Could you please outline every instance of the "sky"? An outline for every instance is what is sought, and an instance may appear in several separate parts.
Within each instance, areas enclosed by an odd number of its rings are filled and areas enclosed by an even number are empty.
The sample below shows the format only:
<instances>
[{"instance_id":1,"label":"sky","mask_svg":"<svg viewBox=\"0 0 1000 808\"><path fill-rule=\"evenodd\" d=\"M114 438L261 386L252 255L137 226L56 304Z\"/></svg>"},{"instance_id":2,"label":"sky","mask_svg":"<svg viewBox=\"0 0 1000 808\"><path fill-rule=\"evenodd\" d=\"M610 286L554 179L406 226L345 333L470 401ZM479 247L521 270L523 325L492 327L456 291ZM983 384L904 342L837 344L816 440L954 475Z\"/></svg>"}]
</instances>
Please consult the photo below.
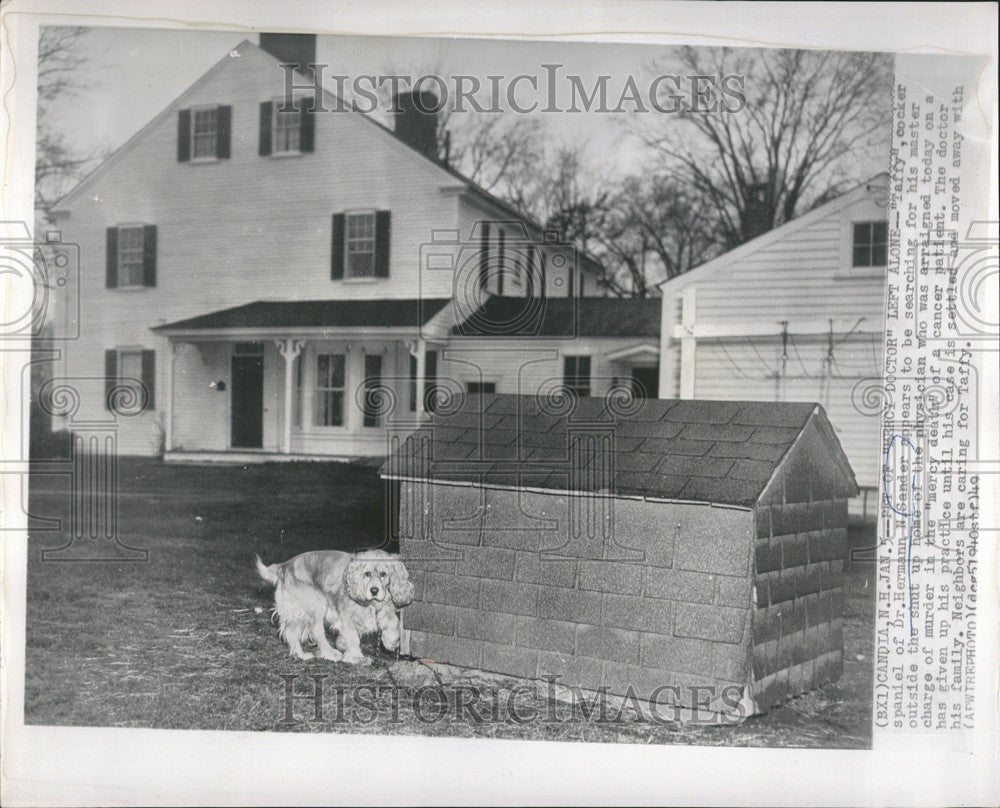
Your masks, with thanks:
<instances>
[{"instance_id":1,"label":"sky","mask_svg":"<svg viewBox=\"0 0 1000 808\"><path fill-rule=\"evenodd\" d=\"M79 91L57 102L53 124L85 152L110 151L124 142L244 39L256 42L258 37L241 32L116 28L91 28L78 44L87 65ZM538 76L540 91L536 94L522 81L516 99L526 105L529 95L545 104L546 65L561 64L557 107L572 106L567 75L578 75L589 93L600 75L613 76L608 85L609 107L615 106L629 74L637 77L637 85L645 91L652 76L673 70L674 54L667 46L438 38L433 39L318 36L317 42L317 63L330 65L323 73L348 75L437 72L447 76L477 75L485 86L490 74L505 76L505 83L518 74ZM553 144L583 144L590 169L601 178L641 171L654 157L634 131L640 126L684 126L675 116L651 112L602 113L581 111L574 114L533 113L540 119ZM858 157L866 167L862 179L885 169L881 152Z\"/></svg>"}]
</instances>

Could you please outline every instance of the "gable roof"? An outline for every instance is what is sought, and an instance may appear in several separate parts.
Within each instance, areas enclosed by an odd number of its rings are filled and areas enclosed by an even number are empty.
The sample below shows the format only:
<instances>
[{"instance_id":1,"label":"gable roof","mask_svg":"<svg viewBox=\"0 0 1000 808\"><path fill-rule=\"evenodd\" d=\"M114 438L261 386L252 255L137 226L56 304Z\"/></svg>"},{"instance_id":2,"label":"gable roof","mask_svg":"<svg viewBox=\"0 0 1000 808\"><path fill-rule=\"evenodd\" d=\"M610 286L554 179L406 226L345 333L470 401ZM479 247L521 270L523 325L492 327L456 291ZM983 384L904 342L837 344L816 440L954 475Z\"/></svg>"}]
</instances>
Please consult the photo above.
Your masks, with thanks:
<instances>
[{"instance_id":1,"label":"gable roof","mask_svg":"<svg viewBox=\"0 0 1000 808\"><path fill-rule=\"evenodd\" d=\"M622 405L611 398L552 398L510 395L469 395L456 410L433 415L429 424L413 433L379 470L384 477L613 494L619 496L694 502L751 508L762 496L807 426L818 425L815 431L846 496L857 489L851 468L820 405L810 403L679 400L648 399Z\"/></svg>"},{"instance_id":2,"label":"gable roof","mask_svg":"<svg viewBox=\"0 0 1000 808\"><path fill-rule=\"evenodd\" d=\"M873 188L887 184L889 174L882 172L840 196L823 204L792 220L730 250L683 274L660 281L658 285L667 293L679 291L692 283L696 283L728 268L758 251L767 247L863 199L871 194Z\"/></svg>"},{"instance_id":3,"label":"gable roof","mask_svg":"<svg viewBox=\"0 0 1000 808\"><path fill-rule=\"evenodd\" d=\"M249 40L244 40L231 52L225 55L131 137L114 151L64 195L54 207L54 211L59 212L103 174L117 163L141 140L145 133L182 106L186 99L202 84L231 61L234 53L244 56L250 53L272 60L275 66L282 64L280 59ZM410 153L429 163L447 175L460 181L476 196L514 218L523 222L538 235L544 232L542 225L504 200L489 191L453 167L424 153L393 130L369 115L351 110L348 114L354 114L390 137L392 141L405 145ZM595 265L602 266L595 257L580 249L582 263L593 269ZM341 100L332 92L324 87L323 95L339 109L343 106Z\"/></svg>"},{"instance_id":4,"label":"gable roof","mask_svg":"<svg viewBox=\"0 0 1000 808\"><path fill-rule=\"evenodd\" d=\"M418 328L433 318L451 301L446 298L431 299L391 299L303 301L258 301L154 327L152 331L168 335L173 332L214 331L233 329L350 328L355 327L380 328Z\"/></svg>"},{"instance_id":5,"label":"gable roof","mask_svg":"<svg viewBox=\"0 0 1000 808\"><path fill-rule=\"evenodd\" d=\"M594 297L564 298L542 297L490 297L471 314L453 327L452 333L458 336L502 338L533 337L658 337L661 323L661 301L657 298L616 298Z\"/></svg>"}]
</instances>

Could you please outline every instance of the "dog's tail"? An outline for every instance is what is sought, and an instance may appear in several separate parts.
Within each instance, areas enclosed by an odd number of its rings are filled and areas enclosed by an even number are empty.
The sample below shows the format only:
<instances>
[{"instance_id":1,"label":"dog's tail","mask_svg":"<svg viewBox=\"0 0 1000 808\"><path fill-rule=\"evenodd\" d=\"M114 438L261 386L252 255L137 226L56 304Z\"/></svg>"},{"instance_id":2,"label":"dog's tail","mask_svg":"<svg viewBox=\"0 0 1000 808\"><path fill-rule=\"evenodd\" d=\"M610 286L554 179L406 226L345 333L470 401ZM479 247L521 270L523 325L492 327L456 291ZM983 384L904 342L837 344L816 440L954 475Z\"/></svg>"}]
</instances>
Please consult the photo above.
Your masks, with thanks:
<instances>
[{"instance_id":1,"label":"dog's tail","mask_svg":"<svg viewBox=\"0 0 1000 808\"><path fill-rule=\"evenodd\" d=\"M259 555L255 554L256 570L261 578L272 585L277 585L278 581L278 571L282 564L273 564L269 566L263 563Z\"/></svg>"}]
</instances>

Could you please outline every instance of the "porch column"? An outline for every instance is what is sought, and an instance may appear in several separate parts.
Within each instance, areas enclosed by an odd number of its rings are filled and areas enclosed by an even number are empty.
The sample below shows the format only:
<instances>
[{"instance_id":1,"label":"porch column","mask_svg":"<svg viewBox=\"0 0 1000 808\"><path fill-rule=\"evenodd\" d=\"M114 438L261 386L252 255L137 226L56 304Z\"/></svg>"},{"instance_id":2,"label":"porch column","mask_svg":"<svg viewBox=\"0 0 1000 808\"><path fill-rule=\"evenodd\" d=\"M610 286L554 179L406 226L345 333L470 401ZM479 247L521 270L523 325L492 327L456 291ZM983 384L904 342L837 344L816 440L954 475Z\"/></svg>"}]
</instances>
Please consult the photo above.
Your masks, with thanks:
<instances>
[{"instance_id":1,"label":"porch column","mask_svg":"<svg viewBox=\"0 0 1000 808\"><path fill-rule=\"evenodd\" d=\"M425 416L426 360L426 343L423 339L405 342L405 344L410 354L416 358L416 390L415 415L417 419L421 419Z\"/></svg>"},{"instance_id":2,"label":"porch column","mask_svg":"<svg viewBox=\"0 0 1000 808\"><path fill-rule=\"evenodd\" d=\"M175 341L173 338L168 338L168 354L166 366L166 394L164 398L164 452L171 452L173 448L173 411L174 389L174 369L175 363L185 343Z\"/></svg>"},{"instance_id":3,"label":"porch column","mask_svg":"<svg viewBox=\"0 0 1000 808\"><path fill-rule=\"evenodd\" d=\"M282 452L289 455L291 448L291 429L293 420L294 368L295 359L299 356L303 349L306 340L288 339L276 340L276 345L285 362L284 409L282 444Z\"/></svg>"}]
</instances>

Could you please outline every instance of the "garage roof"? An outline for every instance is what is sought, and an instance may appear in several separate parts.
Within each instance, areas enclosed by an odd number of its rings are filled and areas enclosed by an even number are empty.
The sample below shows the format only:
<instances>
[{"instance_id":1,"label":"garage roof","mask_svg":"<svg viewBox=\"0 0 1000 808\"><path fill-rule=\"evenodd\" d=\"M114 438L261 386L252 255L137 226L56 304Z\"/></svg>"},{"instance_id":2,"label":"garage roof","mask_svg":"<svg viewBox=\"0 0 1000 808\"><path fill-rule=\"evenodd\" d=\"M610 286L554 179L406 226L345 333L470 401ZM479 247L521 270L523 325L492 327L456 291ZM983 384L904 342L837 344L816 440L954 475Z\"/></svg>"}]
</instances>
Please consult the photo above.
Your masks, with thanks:
<instances>
[{"instance_id":1,"label":"garage roof","mask_svg":"<svg viewBox=\"0 0 1000 808\"><path fill-rule=\"evenodd\" d=\"M752 507L758 500L804 430L816 431L839 477L838 487L846 498L858 490L850 466L820 405L809 403L682 400L640 400L502 395L470 395L452 412L433 415L430 424L411 435L381 469L382 476L533 488L612 493L616 495Z\"/></svg>"}]
</instances>

